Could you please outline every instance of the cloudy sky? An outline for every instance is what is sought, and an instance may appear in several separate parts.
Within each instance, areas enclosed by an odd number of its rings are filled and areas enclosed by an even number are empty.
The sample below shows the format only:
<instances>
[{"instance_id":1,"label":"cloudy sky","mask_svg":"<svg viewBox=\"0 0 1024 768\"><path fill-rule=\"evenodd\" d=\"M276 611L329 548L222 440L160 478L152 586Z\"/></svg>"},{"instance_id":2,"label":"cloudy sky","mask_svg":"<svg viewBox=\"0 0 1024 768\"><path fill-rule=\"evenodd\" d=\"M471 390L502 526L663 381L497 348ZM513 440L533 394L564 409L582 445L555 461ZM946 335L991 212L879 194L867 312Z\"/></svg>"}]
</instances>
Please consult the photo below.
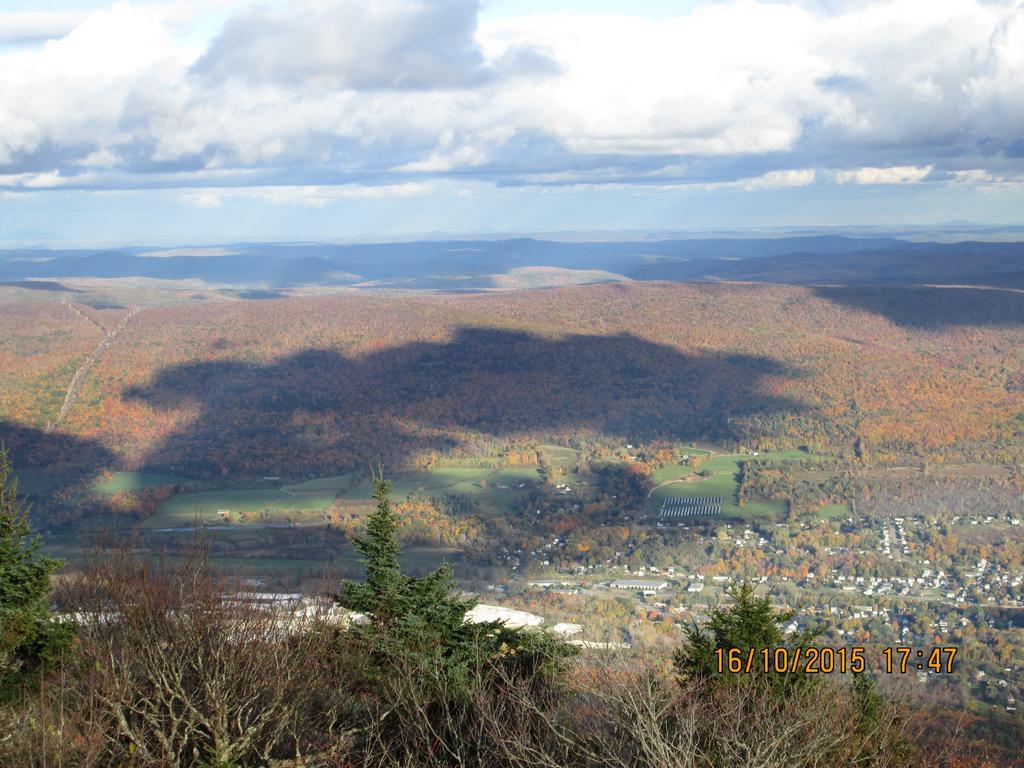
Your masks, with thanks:
<instances>
[{"instance_id":1,"label":"cloudy sky","mask_svg":"<svg viewBox=\"0 0 1024 768\"><path fill-rule=\"evenodd\" d=\"M443 233L860 224L1024 223L1024 3L1020 0L897 0L877 3L842 0L629 0L182 0L126 2L0 0L0 243L191 243L233 240L333 240Z\"/></svg>"}]
</instances>

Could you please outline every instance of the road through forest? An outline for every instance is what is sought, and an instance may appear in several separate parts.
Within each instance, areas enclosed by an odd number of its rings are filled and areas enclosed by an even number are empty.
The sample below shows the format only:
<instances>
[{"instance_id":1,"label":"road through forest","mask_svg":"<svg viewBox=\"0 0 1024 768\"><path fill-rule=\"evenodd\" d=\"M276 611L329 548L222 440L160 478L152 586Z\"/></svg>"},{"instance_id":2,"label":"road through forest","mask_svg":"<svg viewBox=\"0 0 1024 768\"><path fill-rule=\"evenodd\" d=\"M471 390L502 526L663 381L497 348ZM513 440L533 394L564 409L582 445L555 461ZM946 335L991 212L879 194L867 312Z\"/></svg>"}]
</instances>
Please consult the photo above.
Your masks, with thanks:
<instances>
[{"instance_id":1,"label":"road through forest","mask_svg":"<svg viewBox=\"0 0 1024 768\"><path fill-rule=\"evenodd\" d=\"M113 329L107 329L72 303L64 302L65 306L78 316L101 330L104 334L97 346L85 359L82 364L75 372L69 384L61 407L55 420L47 425L46 432L52 432L62 424L76 401L82 385L94 365L136 314L140 311L140 307L132 306L125 315Z\"/></svg>"}]
</instances>

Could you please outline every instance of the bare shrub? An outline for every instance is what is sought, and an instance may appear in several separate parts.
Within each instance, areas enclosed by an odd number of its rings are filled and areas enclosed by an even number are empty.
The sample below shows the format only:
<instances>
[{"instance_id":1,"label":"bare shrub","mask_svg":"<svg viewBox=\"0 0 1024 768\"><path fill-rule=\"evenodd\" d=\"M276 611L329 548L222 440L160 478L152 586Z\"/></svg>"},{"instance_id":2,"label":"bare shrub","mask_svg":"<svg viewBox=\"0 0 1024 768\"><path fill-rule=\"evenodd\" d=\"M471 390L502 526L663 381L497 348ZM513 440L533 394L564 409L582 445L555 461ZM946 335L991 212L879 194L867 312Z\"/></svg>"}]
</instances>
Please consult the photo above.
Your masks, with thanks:
<instances>
[{"instance_id":1,"label":"bare shrub","mask_svg":"<svg viewBox=\"0 0 1024 768\"><path fill-rule=\"evenodd\" d=\"M200 558L158 568L123 558L96 564L62 590L61 602L75 606L79 617L78 684L65 692L64 707L76 716L74 741L100 742L103 748L97 763L147 766L240 765L346 747L352 715L344 656L336 651L338 630L316 616L289 616L236 599L238 583L214 574Z\"/></svg>"},{"instance_id":2,"label":"bare shrub","mask_svg":"<svg viewBox=\"0 0 1024 768\"><path fill-rule=\"evenodd\" d=\"M836 680L806 687L790 696L780 697L753 678L726 686L705 682L690 682L681 687L654 669L611 663L581 671L577 692L586 705L572 708L574 722L570 727L595 760L585 763L613 768L704 768L777 767L872 766L891 768L912 765L913 751L908 749L907 726L893 708L868 727L861 728L856 703L848 686ZM594 722L602 724L598 729L587 725Z\"/></svg>"},{"instance_id":3,"label":"bare shrub","mask_svg":"<svg viewBox=\"0 0 1024 768\"><path fill-rule=\"evenodd\" d=\"M830 768L842 766L897 767L915 765L908 724L888 702L869 724L863 722L851 686L836 680L809 687L786 699L773 695L755 681L726 687L694 683L681 687L661 670L616 660L602 661L592 658L582 660L562 686L539 695L528 679L511 676L500 668L482 668L468 699L425 696L420 671L395 666L386 695L379 700L380 712L362 732L362 766L506 766L510 768Z\"/></svg>"},{"instance_id":4,"label":"bare shrub","mask_svg":"<svg viewBox=\"0 0 1024 768\"><path fill-rule=\"evenodd\" d=\"M380 693L370 704L372 713L360 735L360 766L388 768L425 766L570 766L575 745L572 734L562 732L560 720L552 714L566 692L551 690L547 681L539 683L536 677L482 656L468 681L462 678L456 685L449 680L442 665L417 664L398 658L391 660L391 669Z\"/></svg>"}]
</instances>

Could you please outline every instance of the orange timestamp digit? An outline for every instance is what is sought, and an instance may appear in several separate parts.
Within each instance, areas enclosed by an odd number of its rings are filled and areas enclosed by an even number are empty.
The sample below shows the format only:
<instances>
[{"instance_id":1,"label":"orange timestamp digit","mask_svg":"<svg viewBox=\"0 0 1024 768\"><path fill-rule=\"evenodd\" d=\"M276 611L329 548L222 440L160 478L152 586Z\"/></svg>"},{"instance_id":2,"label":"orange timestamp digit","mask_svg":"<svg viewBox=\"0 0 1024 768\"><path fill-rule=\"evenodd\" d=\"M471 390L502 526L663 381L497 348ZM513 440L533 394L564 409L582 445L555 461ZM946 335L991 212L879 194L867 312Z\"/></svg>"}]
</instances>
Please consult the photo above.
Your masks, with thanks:
<instances>
[{"instance_id":1,"label":"orange timestamp digit","mask_svg":"<svg viewBox=\"0 0 1024 768\"><path fill-rule=\"evenodd\" d=\"M784 674L804 673L809 674L859 674L869 671L867 650L864 646L841 647L824 646L818 647L781 647L718 648L714 651L717 672L735 674L747 673ZM952 674L959 648L953 646L938 646L918 651L910 646L893 646L882 649L882 671L889 674L897 673L902 674L916 670Z\"/></svg>"},{"instance_id":2,"label":"orange timestamp digit","mask_svg":"<svg viewBox=\"0 0 1024 768\"><path fill-rule=\"evenodd\" d=\"M954 646L937 646L927 650L916 650L909 646L894 646L883 649L882 654L886 672L890 674L895 673L905 674L909 671L928 671L951 674L954 668L954 661L958 652L958 648Z\"/></svg>"},{"instance_id":3,"label":"orange timestamp digit","mask_svg":"<svg viewBox=\"0 0 1024 768\"><path fill-rule=\"evenodd\" d=\"M783 674L790 673L827 674L851 672L857 674L864 672L867 668L865 647L787 647L781 646L757 648L717 648L715 652L717 673L768 673Z\"/></svg>"}]
</instances>

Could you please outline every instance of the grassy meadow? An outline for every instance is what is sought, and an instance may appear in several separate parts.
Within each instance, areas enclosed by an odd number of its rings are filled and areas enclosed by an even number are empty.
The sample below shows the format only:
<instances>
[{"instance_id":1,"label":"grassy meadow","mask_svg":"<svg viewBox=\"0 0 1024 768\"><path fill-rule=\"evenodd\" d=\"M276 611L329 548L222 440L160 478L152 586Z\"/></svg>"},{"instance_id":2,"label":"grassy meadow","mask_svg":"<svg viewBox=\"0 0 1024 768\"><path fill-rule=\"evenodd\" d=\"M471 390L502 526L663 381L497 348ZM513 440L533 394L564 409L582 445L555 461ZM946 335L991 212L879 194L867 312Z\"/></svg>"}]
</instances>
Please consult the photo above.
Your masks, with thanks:
<instances>
[{"instance_id":1,"label":"grassy meadow","mask_svg":"<svg viewBox=\"0 0 1024 768\"><path fill-rule=\"evenodd\" d=\"M707 460L697 469L681 464L663 467L653 472L652 479L655 487L650 496L647 511L651 516L656 516L666 498L678 497L683 498L718 496L723 497L722 516L751 520L759 518L780 519L786 512L786 505L780 502L749 502L741 506L737 503L742 463L755 458L762 461L780 462L797 460L820 459L825 457L798 450L759 453L756 457L745 454L721 454ZM710 455L711 451L702 451L702 455ZM835 510L830 510L829 514L841 514ZM685 523L685 517L675 521ZM838 507L846 505L831 505Z\"/></svg>"}]
</instances>

